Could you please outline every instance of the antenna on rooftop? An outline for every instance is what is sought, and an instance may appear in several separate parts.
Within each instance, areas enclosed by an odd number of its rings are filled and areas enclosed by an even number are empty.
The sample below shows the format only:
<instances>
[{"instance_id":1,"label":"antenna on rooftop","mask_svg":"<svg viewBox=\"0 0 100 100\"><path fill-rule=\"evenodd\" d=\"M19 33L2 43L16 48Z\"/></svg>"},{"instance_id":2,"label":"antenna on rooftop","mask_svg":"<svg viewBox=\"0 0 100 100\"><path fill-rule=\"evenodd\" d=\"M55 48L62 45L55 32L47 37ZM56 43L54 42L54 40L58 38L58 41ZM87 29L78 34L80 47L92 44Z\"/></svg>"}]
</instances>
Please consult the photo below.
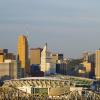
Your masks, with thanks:
<instances>
[{"instance_id":1,"label":"antenna on rooftop","mask_svg":"<svg viewBox=\"0 0 100 100\"><path fill-rule=\"evenodd\" d=\"M26 36L28 41L29 41L29 32L26 32Z\"/></svg>"},{"instance_id":2,"label":"antenna on rooftop","mask_svg":"<svg viewBox=\"0 0 100 100\"><path fill-rule=\"evenodd\" d=\"M47 47L47 42L45 44Z\"/></svg>"}]
</instances>

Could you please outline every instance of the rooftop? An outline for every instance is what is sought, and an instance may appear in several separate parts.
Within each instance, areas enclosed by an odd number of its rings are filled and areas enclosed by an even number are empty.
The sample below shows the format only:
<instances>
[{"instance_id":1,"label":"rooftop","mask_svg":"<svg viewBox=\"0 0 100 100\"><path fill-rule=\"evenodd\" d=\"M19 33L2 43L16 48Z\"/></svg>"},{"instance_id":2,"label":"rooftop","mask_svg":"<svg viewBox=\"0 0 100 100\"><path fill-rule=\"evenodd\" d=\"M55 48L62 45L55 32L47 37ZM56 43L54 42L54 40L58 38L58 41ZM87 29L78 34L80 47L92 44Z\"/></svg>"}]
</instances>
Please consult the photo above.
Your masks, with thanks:
<instances>
[{"instance_id":1,"label":"rooftop","mask_svg":"<svg viewBox=\"0 0 100 100\"><path fill-rule=\"evenodd\" d=\"M15 80L59 80L59 81L63 79L52 77L26 77L26 78L14 79Z\"/></svg>"}]
</instances>

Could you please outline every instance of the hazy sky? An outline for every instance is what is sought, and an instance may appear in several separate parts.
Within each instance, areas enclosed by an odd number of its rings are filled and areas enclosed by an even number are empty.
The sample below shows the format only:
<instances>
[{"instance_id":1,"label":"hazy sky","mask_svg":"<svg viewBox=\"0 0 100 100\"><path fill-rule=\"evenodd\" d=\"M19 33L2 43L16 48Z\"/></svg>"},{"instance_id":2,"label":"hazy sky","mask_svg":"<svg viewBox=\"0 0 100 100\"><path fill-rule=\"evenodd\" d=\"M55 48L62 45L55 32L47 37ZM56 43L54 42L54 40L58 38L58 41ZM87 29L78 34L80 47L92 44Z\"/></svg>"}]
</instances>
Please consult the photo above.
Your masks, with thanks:
<instances>
[{"instance_id":1,"label":"hazy sky","mask_svg":"<svg viewBox=\"0 0 100 100\"><path fill-rule=\"evenodd\" d=\"M51 51L63 53L67 56L72 57L79 57L83 51L94 51L99 48L100 48L100 0L0 0L0 47L3 48L8 48L10 52L16 52L17 48L17 38L19 34L26 34L28 31L29 35L28 38L30 47L37 47L41 46L41 47L47 42L49 47Z\"/></svg>"}]
</instances>

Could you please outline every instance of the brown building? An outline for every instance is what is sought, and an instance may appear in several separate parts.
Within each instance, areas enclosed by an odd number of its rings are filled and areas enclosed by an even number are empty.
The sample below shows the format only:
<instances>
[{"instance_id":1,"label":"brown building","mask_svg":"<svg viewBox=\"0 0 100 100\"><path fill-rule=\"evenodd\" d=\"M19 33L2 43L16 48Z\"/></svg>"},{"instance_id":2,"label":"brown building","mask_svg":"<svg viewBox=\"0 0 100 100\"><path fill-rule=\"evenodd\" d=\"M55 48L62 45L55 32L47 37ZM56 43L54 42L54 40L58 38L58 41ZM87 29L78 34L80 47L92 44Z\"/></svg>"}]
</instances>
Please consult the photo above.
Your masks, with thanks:
<instances>
[{"instance_id":1,"label":"brown building","mask_svg":"<svg viewBox=\"0 0 100 100\"><path fill-rule=\"evenodd\" d=\"M30 65L35 64L41 64L41 53L42 49L40 48L31 48L30 51Z\"/></svg>"},{"instance_id":2,"label":"brown building","mask_svg":"<svg viewBox=\"0 0 100 100\"><path fill-rule=\"evenodd\" d=\"M95 73L96 79L100 80L100 50L96 50L96 62Z\"/></svg>"},{"instance_id":3,"label":"brown building","mask_svg":"<svg viewBox=\"0 0 100 100\"><path fill-rule=\"evenodd\" d=\"M52 54L52 61L53 63L57 63L58 60L61 60L62 62L63 58L63 54L59 54L55 53L56 54Z\"/></svg>"},{"instance_id":4,"label":"brown building","mask_svg":"<svg viewBox=\"0 0 100 100\"><path fill-rule=\"evenodd\" d=\"M96 64L95 59L95 55L96 57L95 53L85 52L83 54L83 61L84 59L83 63L85 63L85 66L85 67L89 65L86 65L88 64L92 64L91 65L90 78L94 78L95 76L95 62ZM86 64L86 61L88 63Z\"/></svg>"},{"instance_id":5,"label":"brown building","mask_svg":"<svg viewBox=\"0 0 100 100\"><path fill-rule=\"evenodd\" d=\"M0 49L0 62L4 62L4 58L5 59L8 52L8 49Z\"/></svg>"},{"instance_id":6,"label":"brown building","mask_svg":"<svg viewBox=\"0 0 100 100\"><path fill-rule=\"evenodd\" d=\"M16 60L16 55L12 53L7 53L6 58L7 59Z\"/></svg>"},{"instance_id":7,"label":"brown building","mask_svg":"<svg viewBox=\"0 0 100 100\"><path fill-rule=\"evenodd\" d=\"M4 62L4 55L2 54L0 54L0 62Z\"/></svg>"},{"instance_id":8,"label":"brown building","mask_svg":"<svg viewBox=\"0 0 100 100\"><path fill-rule=\"evenodd\" d=\"M12 78L16 78L20 77L20 75L19 68L17 67L19 67L17 61L15 60L5 60L4 62L0 62L0 77L5 77L6 76Z\"/></svg>"},{"instance_id":9,"label":"brown building","mask_svg":"<svg viewBox=\"0 0 100 100\"><path fill-rule=\"evenodd\" d=\"M12 60L16 60L16 55L15 55L12 53L8 53L8 49L0 49L0 62L4 62L4 60L11 59Z\"/></svg>"}]
</instances>

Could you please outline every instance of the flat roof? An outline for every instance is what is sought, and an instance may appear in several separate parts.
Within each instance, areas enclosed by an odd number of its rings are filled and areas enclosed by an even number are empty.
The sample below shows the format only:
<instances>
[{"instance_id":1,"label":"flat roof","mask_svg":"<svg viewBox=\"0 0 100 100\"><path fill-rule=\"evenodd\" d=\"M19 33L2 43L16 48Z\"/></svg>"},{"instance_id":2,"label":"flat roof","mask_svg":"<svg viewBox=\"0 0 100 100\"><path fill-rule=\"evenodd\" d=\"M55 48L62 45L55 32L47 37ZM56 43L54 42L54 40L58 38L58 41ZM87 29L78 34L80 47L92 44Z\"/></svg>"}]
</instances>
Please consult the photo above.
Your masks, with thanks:
<instances>
[{"instance_id":1,"label":"flat roof","mask_svg":"<svg viewBox=\"0 0 100 100\"><path fill-rule=\"evenodd\" d=\"M37 48L30 48L30 50L43 50L43 49L39 47Z\"/></svg>"}]
</instances>

